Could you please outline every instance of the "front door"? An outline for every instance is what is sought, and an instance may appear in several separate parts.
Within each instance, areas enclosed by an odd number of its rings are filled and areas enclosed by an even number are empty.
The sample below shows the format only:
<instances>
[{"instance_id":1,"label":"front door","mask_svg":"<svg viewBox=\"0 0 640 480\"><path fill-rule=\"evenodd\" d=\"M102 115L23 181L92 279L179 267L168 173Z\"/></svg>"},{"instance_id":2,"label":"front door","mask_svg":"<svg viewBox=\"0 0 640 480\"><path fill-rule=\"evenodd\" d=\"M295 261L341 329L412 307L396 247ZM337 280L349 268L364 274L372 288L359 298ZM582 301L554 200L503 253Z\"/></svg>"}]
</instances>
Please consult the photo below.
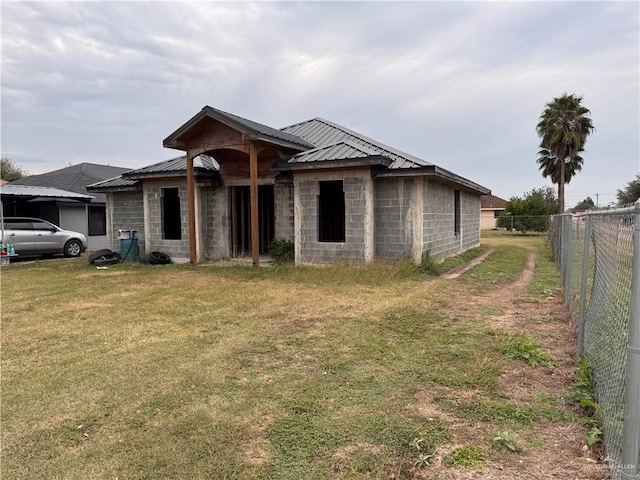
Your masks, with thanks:
<instances>
[{"instance_id":1,"label":"front door","mask_svg":"<svg viewBox=\"0 0 640 480\"><path fill-rule=\"evenodd\" d=\"M247 256L251 255L251 232L250 209L250 186L245 186L230 187L231 223L231 244L233 257ZM259 254L267 254L271 242L274 238L275 226L274 203L274 185L259 185L258 190L259 243Z\"/></svg>"}]
</instances>

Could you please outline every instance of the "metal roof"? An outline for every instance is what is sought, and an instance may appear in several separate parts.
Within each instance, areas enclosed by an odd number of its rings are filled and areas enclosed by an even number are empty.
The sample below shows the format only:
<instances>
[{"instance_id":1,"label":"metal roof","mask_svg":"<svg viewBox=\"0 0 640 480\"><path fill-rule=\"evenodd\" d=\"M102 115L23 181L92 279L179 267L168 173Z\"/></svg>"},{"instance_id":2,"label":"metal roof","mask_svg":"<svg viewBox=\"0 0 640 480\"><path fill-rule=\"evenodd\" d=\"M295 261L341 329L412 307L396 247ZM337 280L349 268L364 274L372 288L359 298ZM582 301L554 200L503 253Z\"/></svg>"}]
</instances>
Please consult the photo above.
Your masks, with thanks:
<instances>
[{"instance_id":1,"label":"metal roof","mask_svg":"<svg viewBox=\"0 0 640 480\"><path fill-rule=\"evenodd\" d=\"M341 141L346 141L369 149L392 160L389 169L397 169L418 168L434 164L386 145L347 128L321 118L314 118L314 119L289 126L282 129L282 131L301 137L318 147L331 145Z\"/></svg>"},{"instance_id":2,"label":"metal roof","mask_svg":"<svg viewBox=\"0 0 640 480\"><path fill-rule=\"evenodd\" d=\"M159 176L163 174L170 174L174 175L179 174L186 175L186 156L182 156L174 158L135 170L130 171L122 174L122 177L128 179L145 178L151 176ZM218 163L213 157L205 155L199 155L193 158L194 169L202 171L218 172L220 167Z\"/></svg>"},{"instance_id":3,"label":"metal roof","mask_svg":"<svg viewBox=\"0 0 640 480\"><path fill-rule=\"evenodd\" d=\"M89 201L94 198L93 196L72 192L51 187L25 185L5 184L0 186L0 195L4 196L23 197L43 197Z\"/></svg>"},{"instance_id":4,"label":"metal roof","mask_svg":"<svg viewBox=\"0 0 640 480\"><path fill-rule=\"evenodd\" d=\"M89 185L87 189L91 191L113 191L137 189L140 184L139 179L158 177L177 176L182 176L186 175L186 156L180 156L138 169L128 171L119 176ZM196 175L214 175L218 173L219 169L219 165L213 157L205 155L199 155L194 158L194 168Z\"/></svg>"},{"instance_id":5,"label":"metal roof","mask_svg":"<svg viewBox=\"0 0 640 480\"><path fill-rule=\"evenodd\" d=\"M359 145L351 141L345 140L333 144L320 147L296 154L282 161L274 162L273 166L274 170L289 170L303 168L327 161L326 167L332 167L337 161L342 165L347 162L351 165L382 165L387 166L391 163L390 159L367 147Z\"/></svg>"},{"instance_id":6,"label":"metal roof","mask_svg":"<svg viewBox=\"0 0 640 480\"><path fill-rule=\"evenodd\" d=\"M304 150L315 146L304 139L293 134L264 125L211 107L207 105L198 113L165 139L163 142L164 147L180 149L184 150L184 145L181 144L179 138L200 121L206 117L212 118L240 132L254 136L259 140L277 144L298 150Z\"/></svg>"},{"instance_id":7,"label":"metal roof","mask_svg":"<svg viewBox=\"0 0 640 480\"><path fill-rule=\"evenodd\" d=\"M140 182L137 180L130 180L122 178L122 176L116 177L92 184L87 186L87 191L110 191L133 190L137 189L140 185Z\"/></svg>"}]
</instances>

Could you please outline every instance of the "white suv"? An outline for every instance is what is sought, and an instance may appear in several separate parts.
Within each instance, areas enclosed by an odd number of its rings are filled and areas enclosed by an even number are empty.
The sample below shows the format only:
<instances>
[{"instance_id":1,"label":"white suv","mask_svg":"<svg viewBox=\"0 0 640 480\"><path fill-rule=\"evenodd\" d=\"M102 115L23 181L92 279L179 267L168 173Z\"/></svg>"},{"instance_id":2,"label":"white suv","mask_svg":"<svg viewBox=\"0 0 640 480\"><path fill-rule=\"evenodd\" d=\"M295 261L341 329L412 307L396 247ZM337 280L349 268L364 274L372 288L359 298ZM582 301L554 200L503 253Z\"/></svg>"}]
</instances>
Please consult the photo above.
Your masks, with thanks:
<instances>
[{"instance_id":1,"label":"white suv","mask_svg":"<svg viewBox=\"0 0 640 480\"><path fill-rule=\"evenodd\" d=\"M87 238L81 233L64 230L49 222L38 218L20 217L5 217L2 227L2 243L14 245L15 253L19 255L36 255L61 253L66 257L79 257L87 248Z\"/></svg>"}]
</instances>

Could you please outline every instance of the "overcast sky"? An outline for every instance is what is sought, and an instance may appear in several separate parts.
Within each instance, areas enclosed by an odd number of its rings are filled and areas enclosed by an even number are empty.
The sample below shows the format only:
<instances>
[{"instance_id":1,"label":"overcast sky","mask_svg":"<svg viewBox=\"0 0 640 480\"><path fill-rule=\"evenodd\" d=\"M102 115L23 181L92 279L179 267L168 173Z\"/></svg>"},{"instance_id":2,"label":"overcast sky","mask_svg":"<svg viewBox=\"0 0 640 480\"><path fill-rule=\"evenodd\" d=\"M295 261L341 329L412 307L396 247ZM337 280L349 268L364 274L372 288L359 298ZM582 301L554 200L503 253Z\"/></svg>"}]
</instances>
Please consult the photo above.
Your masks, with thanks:
<instances>
[{"instance_id":1,"label":"overcast sky","mask_svg":"<svg viewBox=\"0 0 640 480\"><path fill-rule=\"evenodd\" d=\"M162 149L162 140L207 105L277 128L320 116L417 156L482 185L504 199L550 183L540 175L536 162L539 140L534 129L546 103L566 92L583 96L596 130L587 142L583 169L566 188L568 208L589 195L603 206L615 200L615 193L640 171L640 2L625 2L324 2L320 3L120 2L1 2L2 45L2 153L35 175L82 162L137 168L180 155L179 151Z\"/></svg>"}]
</instances>

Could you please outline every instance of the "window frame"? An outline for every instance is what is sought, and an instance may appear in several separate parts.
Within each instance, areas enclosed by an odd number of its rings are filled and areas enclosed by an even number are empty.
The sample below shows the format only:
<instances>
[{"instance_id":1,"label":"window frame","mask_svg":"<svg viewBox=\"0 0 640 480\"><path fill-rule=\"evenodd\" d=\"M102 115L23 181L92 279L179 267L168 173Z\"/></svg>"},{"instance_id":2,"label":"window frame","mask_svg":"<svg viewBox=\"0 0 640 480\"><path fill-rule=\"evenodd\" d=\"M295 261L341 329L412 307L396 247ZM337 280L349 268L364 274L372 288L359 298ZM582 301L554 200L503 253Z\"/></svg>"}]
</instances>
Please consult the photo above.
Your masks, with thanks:
<instances>
[{"instance_id":1,"label":"window frame","mask_svg":"<svg viewBox=\"0 0 640 480\"><path fill-rule=\"evenodd\" d=\"M180 187L163 187L161 190L161 224L162 240L182 240L182 229L181 206ZM166 235L168 230L171 236ZM169 201L177 203L169 204ZM170 191L172 195L167 195ZM167 222L177 222L170 224ZM175 191L175 197L173 194Z\"/></svg>"},{"instance_id":2,"label":"window frame","mask_svg":"<svg viewBox=\"0 0 640 480\"><path fill-rule=\"evenodd\" d=\"M346 243L346 204L344 188L344 180L338 180L318 181L317 210L317 237L319 243Z\"/></svg>"},{"instance_id":3,"label":"window frame","mask_svg":"<svg viewBox=\"0 0 640 480\"><path fill-rule=\"evenodd\" d=\"M460 199L460 190L455 189L454 192L454 236L459 237L461 233L461 222Z\"/></svg>"},{"instance_id":4,"label":"window frame","mask_svg":"<svg viewBox=\"0 0 640 480\"><path fill-rule=\"evenodd\" d=\"M87 236L101 236L106 235L107 231L106 220L106 207L98 205L88 205L87 210ZM92 212L97 212L101 213L99 221L100 223L99 228L95 228L95 223L96 222L92 223Z\"/></svg>"}]
</instances>

